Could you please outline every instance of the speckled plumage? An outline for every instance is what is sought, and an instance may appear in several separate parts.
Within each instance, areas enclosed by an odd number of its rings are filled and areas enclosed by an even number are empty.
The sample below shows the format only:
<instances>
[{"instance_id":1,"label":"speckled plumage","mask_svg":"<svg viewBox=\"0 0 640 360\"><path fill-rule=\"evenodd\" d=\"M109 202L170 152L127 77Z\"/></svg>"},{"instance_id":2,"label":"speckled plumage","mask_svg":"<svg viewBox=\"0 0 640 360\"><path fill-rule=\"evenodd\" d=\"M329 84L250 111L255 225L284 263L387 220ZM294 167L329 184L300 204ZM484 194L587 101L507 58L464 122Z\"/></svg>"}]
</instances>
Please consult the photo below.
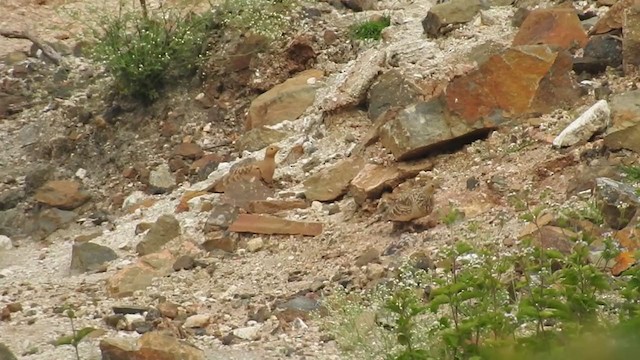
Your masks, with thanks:
<instances>
[{"instance_id":1,"label":"speckled plumage","mask_svg":"<svg viewBox=\"0 0 640 360\"><path fill-rule=\"evenodd\" d=\"M241 165L237 166L231 168L228 173L223 176L212 188L214 192L224 192L228 185L235 182L250 180L254 178L258 178L270 185L273 181L273 177L276 167L275 156L280 149L277 145L270 145L265 151L265 155L263 159L259 161L253 160Z\"/></svg>"},{"instance_id":2,"label":"speckled plumage","mask_svg":"<svg viewBox=\"0 0 640 360\"><path fill-rule=\"evenodd\" d=\"M384 209L382 216L384 220L399 222L406 222L427 216L433 211L434 202L433 197L436 187L434 183L431 182L426 185L419 188L408 191L395 199L389 200Z\"/></svg>"}]
</instances>

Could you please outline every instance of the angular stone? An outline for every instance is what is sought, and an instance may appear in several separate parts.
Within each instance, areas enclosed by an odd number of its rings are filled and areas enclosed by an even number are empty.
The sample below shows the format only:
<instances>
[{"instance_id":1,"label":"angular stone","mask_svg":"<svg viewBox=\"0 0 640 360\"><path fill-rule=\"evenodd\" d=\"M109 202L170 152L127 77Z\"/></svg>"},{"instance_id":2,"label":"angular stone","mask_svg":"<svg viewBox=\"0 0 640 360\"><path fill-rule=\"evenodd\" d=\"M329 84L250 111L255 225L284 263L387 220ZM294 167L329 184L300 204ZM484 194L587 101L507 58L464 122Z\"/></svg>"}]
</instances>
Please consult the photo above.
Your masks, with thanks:
<instances>
[{"instance_id":1,"label":"angular stone","mask_svg":"<svg viewBox=\"0 0 640 360\"><path fill-rule=\"evenodd\" d=\"M527 45L545 45L558 46L564 49L568 49L578 46L582 49L587 43L587 36L577 15L575 9L571 8L552 8L548 9L536 9L531 11L522 24L512 43L512 46Z\"/></svg>"},{"instance_id":2,"label":"angular stone","mask_svg":"<svg viewBox=\"0 0 640 360\"><path fill-rule=\"evenodd\" d=\"M205 240L202 244L202 248L206 251L210 252L216 250L221 250L229 253L233 253L237 249L238 241L236 234L231 234L227 232L220 231L211 233L205 235Z\"/></svg>"},{"instance_id":3,"label":"angular stone","mask_svg":"<svg viewBox=\"0 0 640 360\"><path fill-rule=\"evenodd\" d=\"M357 106L365 101L367 91L380 71L383 67L386 60L386 52L378 49L372 48L360 54L352 65L348 67L345 71L341 81L337 84L336 89L328 96L322 100L321 109L325 112L333 112L339 109Z\"/></svg>"},{"instance_id":4,"label":"angular stone","mask_svg":"<svg viewBox=\"0 0 640 360\"><path fill-rule=\"evenodd\" d=\"M171 319L175 319L178 315L178 305L174 303L166 301L165 302L158 303L157 308L163 316Z\"/></svg>"},{"instance_id":5,"label":"angular stone","mask_svg":"<svg viewBox=\"0 0 640 360\"><path fill-rule=\"evenodd\" d=\"M142 240L137 244L136 249L137 253L142 256L159 251L162 247L164 245L171 240L180 235L181 231L179 222L173 215L166 214L159 217Z\"/></svg>"},{"instance_id":6,"label":"angular stone","mask_svg":"<svg viewBox=\"0 0 640 360\"><path fill-rule=\"evenodd\" d=\"M218 204L220 205L215 205L205 223L204 228L204 232L206 233L222 229L226 229L237 218L239 211L238 207L234 206L230 204Z\"/></svg>"},{"instance_id":7,"label":"angular stone","mask_svg":"<svg viewBox=\"0 0 640 360\"><path fill-rule=\"evenodd\" d=\"M180 340L166 332L152 331L144 334L137 340L130 338L106 338L100 341L100 350L102 355L102 359L115 360L205 360L204 352L200 349L183 340Z\"/></svg>"},{"instance_id":8,"label":"angular stone","mask_svg":"<svg viewBox=\"0 0 640 360\"><path fill-rule=\"evenodd\" d=\"M305 195L308 200L313 201L331 201L343 195L347 192L350 182L360 171L364 165L364 160L360 157L355 157L342 160L333 166L322 170L306 179L304 182Z\"/></svg>"},{"instance_id":9,"label":"angular stone","mask_svg":"<svg viewBox=\"0 0 640 360\"><path fill-rule=\"evenodd\" d=\"M241 151L249 151L254 152L263 149L270 145L279 142L288 136L285 133L262 126L251 129L243 134L236 140L235 145L236 150Z\"/></svg>"},{"instance_id":10,"label":"angular stone","mask_svg":"<svg viewBox=\"0 0 640 360\"><path fill-rule=\"evenodd\" d=\"M593 135L602 132L609 126L610 120L610 110L606 100L599 100L582 114L561 132L553 141L553 145L557 147L562 147L571 146L579 143L588 141Z\"/></svg>"},{"instance_id":11,"label":"angular stone","mask_svg":"<svg viewBox=\"0 0 640 360\"><path fill-rule=\"evenodd\" d=\"M87 242L83 243L77 243L72 246L72 250L70 270L70 275L76 275L87 272L100 270L108 262L117 259L117 254L111 248L93 243Z\"/></svg>"},{"instance_id":12,"label":"angular stone","mask_svg":"<svg viewBox=\"0 0 640 360\"><path fill-rule=\"evenodd\" d=\"M185 158L192 159L197 159L201 158L204 154L203 150L198 144L194 143L182 143L177 145L174 149L174 154Z\"/></svg>"},{"instance_id":13,"label":"angular stone","mask_svg":"<svg viewBox=\"0 0 640 360\"><path fill-rule=\"evenodd\" d=\"M355 266L360 267L361 267L373 262L378 262L381 255L379 250L375 248L371 247L369 247L360 255L356 258L354 262Z\"/></svg>"},{"instance_id":14,"label":"angular stone","mask_svg":"<svg viewBox=\"0 0 640 360\"><path fill-rule=\"evenodd\" d=\"M56 180L54 181L50 181L38 189L35 195L35 200L41 203L64 210L72 210L82 205L90 199L90 195L80 189L80 183L70 180Z\"/></svg>"},{"instance_id":15,"label":"angular stone","mask_svg":"<svg viewBox=\"0 0 640 360\"><path fill-rule=\"evenodd\" d=\"M617 68L622 65L622 41L617 37L606 34L604 35L593 35L585 47L583 56L580 58L575 58L573 66L574 71L579 74L583 72L595 75L605 71L607 67Z\"/></svg>"},{"instance_id":16,"label":"angular stone","mask_svg":"<svg viewBox=\"0 0 640 360\"><path fill-rule=\"evenodd\" d=\"M248 241L246 247L249 252L256 252L260 250L264 247L264 240L260 237L255 237L257 238L253 238Z\"/></svg>"},{"instance_id":17,"label":"angular stone","mask_svg":"<svg viewBox=\"0 0 640 360\"><path fill-rule=\"evenodd\" d=\"M17 206L18 203L25 199L25 192L20 189L10 189L4 191L0 193L0 211L8 210Z\"/></svg>"},{"instance_id":18,"label":"angular stone","mask_svg":"<svg viewBox=\"0 0 640 360\"><path fill-rule=\"evenodd\" d=\"M325 74L320 70L313 69L302 72L280 84L275 86L252 101L247 118L247 128L251 129L265 125L273 125L286 120L294 121L315 101L315 94L319 86L317 82L310 83L310 78L321 79Z\"/></svg>"},{"instance_id":19,"label":"angular stone","mask_svg":"<svg viewBox=\"0 0 640 360\"><path fill-rule=\"evenodd\" d=\"M107 280L107 290L110 296L115 297L120 297L131 296L135 290L143 290L152 284L154 278L168 275L173 271L172 266L175 260L169 249L164 251L140 257L138 262L119 271Z\"/></svg>"},{"instance_id":20,"label":"angular stone","mask_svg":"<svg viewBox=\"0 0 640 360\"><path fill-rule=\"evenodd\" d=\"M420 157L431 150L449 140L473 132L473 128L463 121L452 122L453 127L445 116L445 110L441 97L411 105L399 112L397 116L391 119L380 128L380 143L391 152L398 161ZM480 122L479 127L485 127Z\"/></svg>"},{"instance_id":21,"label":"angular stone","mask_svg":"<svg viewBox=\"0 0 640 360\"><path fill-rule=\"evenodd\" d=\"M368 93L368 115L371 120L375 120L389 108L395 106L404 107L416 102L422 100L423 96L419 87L405 78L400 71L393 69L381 75L371 87Z\"/></svg>"},{"instance_id":22,"label":"angular stone","mask_svg":"<svg viewBox=\"0 0 640 360\"><path fill-rule=\"evenodd\" d=\"M467 127L478 129L499 124L504 118L540 112L545 113L575 103L580 94L577 85L571 78L572 60L568 52L557 52L545 45L525 45L510 48L499 54L494 55L477 70L452 80L447 87L445 96L447 108L454 114L459 116L466 121ZM481 119L484 123L478 124Z\"/></svg>"},{"instance_id":23,"label":"angular stone","mask_svg":"<svg viewBox=\"0 0 640 360\"><path fill-rule=\"evenodd\" d=\"M248 204L247 209L250 213L263 214L273 214L278 212L283 211L294 209L301 209L309 207L309 203L302 199L276 199L274 200L261 200L253 201Z\"/></svg>"},{"instance_id":24,"label":"angular stone","mask_svg":"<svg viewBox=\"0 0 640 360\"><path fill-rule=\"evenodd\" d=\"M623 53L623 69L626 74L632 74L640 68L640 2L636 1L635 5L632 6L625 10L622 41Z\"/></svg>"},{"instance_id":25,"label":"angular stone","mask_svg":"<svg viewBox=\"0 0 640 360\"><path fill-rule=\"evenodd\" d=\"M236 220L229 228L230 231L244 233L269 234L301 235L308 236L316 236L322 234L322 223L314 222L306 222L283 219L274 216L253 214L240 214Z\"/></svg>"},{"instance_id":26,"label":"angular stone","mask_svg":"<svg viewBox=\"0 0 640 360\"><path fill-rule=\"evenodd\" d=\"M434 5L430 8L426 16L422 21L422 26L425 34L431 37L438 37L450 30L456 25L468 23L479 13L483 6L480 0L452 0Z\"/></svg>"},{"instance_id":27,"label":"angular stone","mask_svg":"<svg viewBox=\"0 0 640 360\"><path fill-rule=\"evenodd\" d=\"M168 164L161 164L151 171L149 177L149 187L148 191L153 194L158 194L165 193L173 189L176 185L176 178L172 175Z\"/></svg>"},{"instance_id":28,"label":"angular stone","mask_svg":"<svg viewBox=\"0 0 640 360\"><path fill-rule=\"evenodd\" d=\"M274 190L266 185L258 179L253 180L250 180L234 182L228 185L225 189L223 197L223 201L225 202L241 208L246 208L251 201L264 200L274 195Z\"/></svg>"},{"instance_id":29,"label":"angular stone","mask_svg":"<svg viewBox=\"0 0 640 360\"><path fill-rule=\"evenodd\" d=\"M192 256L188 255L182 255L174 262L173 267L172 265L174 271L189 270L193 269L195 266L195 260Z\"/></svg>"},{"instance_id":30,"label":"angular stone","mask_svg":"<svg viewBox=\"0 0 640 360\"><path fill-rule=\"evenodd\" d=\"M624 23L624 14L625 10L632 6L636 0L619 0L599 19L595 26L592 27L588 34L590 35L610 33L613 30L618 30L622 28Z\"/></svg>"},{"instance_id":31,"label":"angular stone","mask_svg":"<svg viewBox=\"0 0 640 360\"><path fill-rule=\"evenodd\" d=\"M559 251L564 254L567 255L571 253L575 243L571 239L578 235L569 230L554 226L547 225L541 227L532 234L530 235L534 240L534 244L544 249L551 249Z\"/></svg>"},{"instance_id":32,"label":"angular stone","mask_svg":"<svg viewBox=\"0 0 640 360\"><path fill-rule=\"evenodd\" d=\"M640 205L640 199L635 193L635 189L629 185L607 178L597 178L595 190L596 203L604 218L606 224L615 230L619 230L628 225L635 216Z\"/></svg>"},{"instance_id":33,"label":"angular stone","mask_svg":"<svg viewBox=\"0 0 640 360\"><path fill-rule=\"evenodd\" d=\"M610 101L612 125L605 133L604 144L609 148L614 150L623 149L628 149L640 154L640 90L635 90L611 96Z\"/></svg>"},{"instance_id":34,"label":"angular stone","mask_svg":"<svg viewBox=\"0 0 640 360\"><path fill-rule=\"evenodd\" d=\"M429 170L433 168L433 163L429 160L413 163L403 163L387 166L372 164L366 164L358 174L351 182L349 189L349 194L353 197L357 204L361 204L368 199L378 198L384 190L389 190L394 188L403 181L409 178L414 177L421 171Z\"/></svg>"},{"instance_id":35,"label":"angular stone","mask_svg":"<svg viewBox=\"0 0 640 360\"><path fill-rule=\"evenodd\" d=\"M54 208L46 209L37 214L33 220L33 221L26 225L26 231L35 239L43 239L59 229L67 227L71 222L75 220L78 216L75 212L62 210Z\"/></svg>"}]
</instances>

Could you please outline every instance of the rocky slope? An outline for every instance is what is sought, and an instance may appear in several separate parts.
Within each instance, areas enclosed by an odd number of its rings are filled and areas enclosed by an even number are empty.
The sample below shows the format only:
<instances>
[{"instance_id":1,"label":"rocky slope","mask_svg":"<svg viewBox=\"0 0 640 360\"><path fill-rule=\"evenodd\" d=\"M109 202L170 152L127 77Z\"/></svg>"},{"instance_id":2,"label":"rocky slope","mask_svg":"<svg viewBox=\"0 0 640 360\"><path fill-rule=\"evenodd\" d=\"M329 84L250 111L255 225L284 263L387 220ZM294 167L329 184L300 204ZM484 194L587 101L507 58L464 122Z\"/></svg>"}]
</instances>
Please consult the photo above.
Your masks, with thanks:
<instances>
[{"instance_id":1,"label":"rocky slope","mask_svg":"<svg viewBox=\"0 0 640 360\"><path fill-rule=\"evenodd\" d=\"M626 27L611 17L629 6L585 2L575 8L530 2L453 0L436 6L431 1L351 1L305 4L304 28L277 52L240 60L242 40L221 45L220 53L232 66L215 67L199 88L174 88L148 110L102 97L109 78L76 51L73 39L39 29L65 56L65 66L57 66L15 50L30 43L1 38L0 89L0 342L23 359L75 359L73 348L48 343L71 331L62 307L70 303L76 310L75 327L98 327L79 347L82 357L90 360L126 347L120 341L144 334L142 353L161 343L173 359L342 359L334 341L321 332L311 310L322 310L322 300L336 285L355 290L370 288L416 251L436 259L442 246L462 238L496 242L508 251L529 228L517 217L524 199L531 206L579 206L576 196L593 187L596 176L622 180L618 166L638 164L638 112L632 105L640 102L633 60L640 41L636 32L623 30L624 38L603 34ZM391 223L370 221L383 192L399 193L415 186L414 178L427 175L442 183L435 196L435 212L412 229L394 233ZM274 186L268 187L258 182L241 183L222 194L205 191L236 163L263 156L266 145L279 144ZM392 18L379 43L350 40L347 28L356 21L387 14ZM54 4L44 5L8 3L5 27L16 25L31 9L41 17L52 13ZM556 137L599 99L606 99L606 111L593 111L559 141ZM634 210L639 200L631 194L627 202ZM158 334L154 329L169 330L173 337ZM538 4L550 9L528 12ZM197 348L176 341L183 337ZM220 92L222 78L230 85Z\"/></svg>"}]
</instances>

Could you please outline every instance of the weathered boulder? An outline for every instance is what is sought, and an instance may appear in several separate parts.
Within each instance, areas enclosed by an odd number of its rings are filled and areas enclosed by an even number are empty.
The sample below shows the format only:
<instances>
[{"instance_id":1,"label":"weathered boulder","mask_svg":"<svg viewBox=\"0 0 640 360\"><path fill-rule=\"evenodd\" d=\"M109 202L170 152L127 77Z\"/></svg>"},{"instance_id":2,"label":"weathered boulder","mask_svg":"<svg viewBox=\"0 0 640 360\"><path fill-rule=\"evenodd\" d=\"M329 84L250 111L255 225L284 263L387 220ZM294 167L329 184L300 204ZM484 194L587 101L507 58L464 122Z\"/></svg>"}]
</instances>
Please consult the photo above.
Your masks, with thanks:
<instances>
[{"instance_id":1,"label":"weathered boulder","mask_svg":"<svg viewBox=\"0 0 640 360\"><path fill-rule=\"evenodd\" d=\"M169 275L173 270L172 266L175 261L175 259L169 250L164 251L140 257L136 263L119 271L107 280L107 292L113 297L120 297L131 296L135 290L142 290L151 285L154 278Z\"/></svg>"},{"instance_id":2,"label":"weathered boulder","mask_svg":"<svg viewBox=\"0 0 640 360\"><path fill-rule=\"evenodd\" d=\"M395 106L404 107L416 102L422 100L422 95L419 87L405 78L400 71L393 69L379 76L368 92L368 115L371 120L375 120L385 111L389 108Z\"/></svg>"},{"instance_id":3,"label":"weathered boulder","mask_svg":"<svg viewBox=\"0 0 640 360\"><path fill-rule=\"evenodd\" d=\"M605 145L610 148L616 150L624 148L640 153L640 90L634 90L612 96L610 101L612 124L605 134L604 141Z\"/></svg>"},{"instance_id":4,"label":"weathered boulder","mask_svg":"<svg viewBox=\"0 0 640 360\"><path fill-rule=\"evenodd\" d=\"M524 45L510 48L491 57L475 71L452 80L447 87L445 97L447 109L464 119L467 127L475 129L497 125L506 117L512 117L537 112L546 113L560 107L573 104L579 96L577 84L571 79L572 59L568 52L563 51L559 52L546 45Z\"/></svg>"},{"instance_id":5,"label":"weathered boulder","mask_svg":"<svg viewBox=\"0 0 640 360\"><path fill-rule=\"evenodd\" d=\"M306 179L304 182L305 195L308 200L315 201L331 201L343 195L347 192L351 180L357 175L364 165L364 160L360 157L354 157L345 159L330 167L322 170Z\"/></svg>"},{"instance_id":6,"label":"weathered boulder","mask_svg":"<svg viewBox=\"0 0 640 360\"><path fill-rule=\"evenodd\" d=\"M574 63L573 68L576 73L586 72L592 74L597 74L605 71L607 67L617 68L622 65L623 57L622 42L619 37L613 36L608 34L591 36L586 46L582 57L574 59Z\"/></svg>"},{"instance_id":7,"label":"weathered boulder","mask_svg":"<svg viewBox=\"0 0 640 360\"><path fill-rule=\"evenodd\" d=\"M173 215L166 214L159 217L149 230L145 237L140 241L136 247L137 253L142 256L156 252L160 250L162 246L171 240L180 235L181 231L179 222Z\"/></svg>"},{"instance_id":8,"label":"weathered boulder","mask_svg":"<svg viewBox=\"0 0 640 360\"><path fill-rule=\"evenodd\" d=\"M640 68L640 4L636 1L635 5L631 6L625 10L624 17L622 44L623 50L623 67L625 74L631 74Z\"/></svg>"},{"instance_id":9,"label":"weathered boulder","mask_svg":"<svg viewBox=\"0 0 640 360\"><path fill-rule=\"evenodd\" d=\"M438 37L453 29L454 25L464 24L470 22L480 11L484 6L480 0L453 0L437 4L431 7L422 22L424 33L431 37Z\"/></svg>"},{"instance_id":10,"label":"weathered boulder","mask_svg":"<svg viewBox=\"0 0 640 360\"><path fill-rule=\"evenodd\" d=\"M527 45L536 45L540 44L558 46L564 49L569 49L575 46L582 48L586 45L588 39L574 8L550 8L548 9L536 9L531 11L525 19L521 26L512 43L512 46Z\"/></svg>"},{"instance_id":11,"label":"weathered boulder","mask_svg":"<svg viewBox=\"0 0 640 360\"><path fill-rule=\"evenodd\" d=\"M624 15L625 11L635 3L635 0L619 0L607 11L589 31L588 35L603 34L608 33L613 30L618 30L622 28L624 23Z\"/></svg>"},{"instance_id":12,"label":"weathered boulder","mask_svg":"<svg viewBox=\"0 0 640 360\"><path fill-rule=\"evenodd\" d=\"M248 130L265 125L273 125L281 122L285 120L296 120L314 102L316 92L319 86L317 81L325 76L321 70L313 69L304 71L276 86L252 100L246 122Z\"/></svg>"},{"instance_id":13,"label":"weathered boulder","mask_svg":"<svg viewBox=\"0 0 640 360\"><path fill-rule=\"evenodd\" d=\"M615 230L619 230L627 226L635 216L640 205L640 198L636 195L633 187L611 179L605 178L596 178L595 194L597 206L603 215L606 224Z\"/></svg>"},{"instance_id":14,"label":"weathered boulder","mask_svg":"<svg viewBox=\"0 0 640 360\"><path fill-rule=\"evenodd\" d=\"M261 127L257 127L245 132L236 140L235 145L236 150L241 151L252 151L252 152L260 150L270 145L278 142L284 139L288 134L262 126Z\"/></svg>"},{"instance_id":15,"label":"weathered boulder","mask_svg":"<svg viewBox=\"0 0 640 360\"><path fill-rule=\"evenodd\" d=\"M71 275L77 275L85 272L98 270L108 262L117 259L117 254L111 248L93 243L89 242L77 243L73 244L72 249L70 272Z\"/></svg>"},{"instance_id":16,"label":"weathered boulder","mask_svg":"<svg viewBox=\"0 0 640 360\"><path fill-rule=\"evenodd\" d=\"M35 200L41 203L64 210L72 210L82 205L90 199L90 195L81 189L80 183L70 180L56 180L54 181L50 181L39 188L35 195Z\"/></svg>"}]
</instances>

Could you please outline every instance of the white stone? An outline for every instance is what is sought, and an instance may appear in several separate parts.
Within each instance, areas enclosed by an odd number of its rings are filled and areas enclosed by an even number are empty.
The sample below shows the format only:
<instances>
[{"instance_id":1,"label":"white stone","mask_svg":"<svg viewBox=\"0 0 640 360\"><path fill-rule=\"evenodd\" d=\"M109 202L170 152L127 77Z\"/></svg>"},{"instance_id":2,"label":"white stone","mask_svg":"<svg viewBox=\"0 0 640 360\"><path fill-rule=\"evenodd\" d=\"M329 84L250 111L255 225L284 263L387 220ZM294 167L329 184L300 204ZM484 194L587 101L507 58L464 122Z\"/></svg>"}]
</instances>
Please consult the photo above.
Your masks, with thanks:
<instances>
[{"instance_id":1,"label":"white stone","mask_svg":"<svg viewBox=\"0 0 640 360\"><path fill-rule=\"evenodd\" d=\"M553 141L553 147L565 147L574 145L580 142L589 140L594 134L604 131L610 124L611 118L610 113L610 109L606 100L599 100L562 131Z\"/></svg>"},{"instance_id":2,"label":"white stone","mask_svg":"<svg viewBox=\"0 0 640 360\"><path fill-rule=\"evenodd\" d=\"M74 175L80 179L85 179L87 172L87 170L82 168L79 168Z\"/></svg>"},{"instance_id":3,"label":"white stone","mask_svg":"<svg viewBox=\"0 0 640 360\"><path fill-rule=\"evenodd\" d=\"M183 325L186 328L202 328L206 327L209 323L211 318L211 315L207 314L198 314L190 316L186 319Z\"/></svg>"},{"instance_id":4,"label":"white stone","mask_svg":"<svg viewBox=\"0 0 640 360\"><path fill-rule=\"evenodd\" d=\"M261 327L260 325L255 325L257 326L253 326L240 328L233 330L233 335L244 340L248 340L251 341L259 339L259 335Z\"/></svg>"},{"instance_id":5,"label":"white stone","mask_svg":"<svg viewBox=\"0 0 640 360\"><path fill-rule=\"evenodd\" d=\"M14 247L10 238L4 235L0 235L0 251L4 250L5 251L11 250Z\"/></svg>"},{"instance_id":6,"label":"white stone","mask_svg":"<svg viewBox=\"0 0 640 360\"><path fill-rule=\"evenodd\" d=\"M147 197L147 196L144 192L140 191L135 191L129 195L123 202L122 208L125 209L129 207L138 203Z\"/></svg>"}]
</instances>

